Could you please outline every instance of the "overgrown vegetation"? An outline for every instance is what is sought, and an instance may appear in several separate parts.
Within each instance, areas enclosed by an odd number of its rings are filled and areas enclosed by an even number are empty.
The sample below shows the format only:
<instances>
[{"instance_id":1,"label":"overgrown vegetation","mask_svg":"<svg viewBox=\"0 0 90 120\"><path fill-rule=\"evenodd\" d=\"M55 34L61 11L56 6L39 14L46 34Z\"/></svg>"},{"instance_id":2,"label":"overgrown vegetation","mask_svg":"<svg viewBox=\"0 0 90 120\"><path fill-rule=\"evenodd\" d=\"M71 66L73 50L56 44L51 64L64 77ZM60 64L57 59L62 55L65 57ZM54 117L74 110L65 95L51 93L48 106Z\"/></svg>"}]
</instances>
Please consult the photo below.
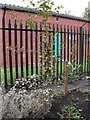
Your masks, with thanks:
<instances>
[{"instance_id":1,"label":"overgrown vegetation","mask_svg":"<svg viewBox=\"0 0 90 120\"><path fill-rule=\"evenodd\" d=\"M83 17L90 20L90 8L85 8L85 10L83 14Z\"/></svg>"},{"instance_id":2,"label":"overgrown vegetation","mask_svg":"<svg viewBox=\"0 0 90 120\"><path fill-rule=\"evenodd\" d=\"M43 74L41 74L45 76L43 78L48 81L51 81L53 78L53 71L54 65L52 64L53 62L53 46L51 45L53 45L52 41L53 43L53 38L51 37L54 37L52 32L51 31L51 26L50 28L51 23L49 22L48 21L49 18L52 17L52 9L54 6L54 2L53 2L49 0L44 0L46 1L40 0L42 1L38 1L36 5L32 2L34 1L30 1L31 6L36 10L37 10L37 15L33 18L31 17L31 13L30 15L29 13L30 17L27 21L28 27L32 22L33 28L35 28L35 24L38 17L42 16L41 20L41 24L40 28L41 27L40 29L43 31L40 33L41 37L45 37L44 38L43 42L41 39L40 44L41 47L40 52L40 59L41 73L43 70ZM61 6L56 6L58 7L54 8L54 12L59 13L59 9L62 8L62 4Z\"/></svg>"},{"instance_id":3,"label":"overgrown vegetation","mask_svg":"<svg viewBox=\"0 0 90 120\"><path fill-rule=\"evenodd\" d=\"M70 83L75 81L80 80L83 78L84 78L82 69L83 69L82 65L80 64L76 64L78 63L74 62L69 64L68 73L68 82Z\"/></svg>"}]
</instances>

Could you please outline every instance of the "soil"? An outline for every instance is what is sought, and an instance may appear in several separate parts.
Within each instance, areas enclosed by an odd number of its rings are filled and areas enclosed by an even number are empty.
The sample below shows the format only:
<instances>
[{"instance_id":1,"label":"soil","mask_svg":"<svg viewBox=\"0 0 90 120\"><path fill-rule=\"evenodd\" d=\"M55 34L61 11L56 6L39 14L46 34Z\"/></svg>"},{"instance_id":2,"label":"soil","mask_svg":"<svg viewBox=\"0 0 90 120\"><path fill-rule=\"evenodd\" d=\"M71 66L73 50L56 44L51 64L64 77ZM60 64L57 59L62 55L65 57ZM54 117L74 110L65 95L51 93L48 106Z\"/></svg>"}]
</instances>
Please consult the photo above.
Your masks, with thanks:
<instances>
[{"instance_id":1,"label":"soil","mask_svg":"<svg viewBox=\"0 0 90 120\"><path fill-rule=\"evenodd\" d=\"M89 120L90 116L90 90L88 93L87 91L85 92L84 93L79 90L74 90L72 91L65 96L61 97L63 96L55 96L54 98L54 102L53 100L52 106L49 111L50 112L46 112L48 113L41 118L44 120L48 119L50 120L54 119L55 120L60 120L60 118L57 114L57 113L61 113L61 111L64 105L69 105L76 106L77 110L79 110L79 113L80 111L82 117L87 118L85 119Z\"/></svg>"}]
</instances>

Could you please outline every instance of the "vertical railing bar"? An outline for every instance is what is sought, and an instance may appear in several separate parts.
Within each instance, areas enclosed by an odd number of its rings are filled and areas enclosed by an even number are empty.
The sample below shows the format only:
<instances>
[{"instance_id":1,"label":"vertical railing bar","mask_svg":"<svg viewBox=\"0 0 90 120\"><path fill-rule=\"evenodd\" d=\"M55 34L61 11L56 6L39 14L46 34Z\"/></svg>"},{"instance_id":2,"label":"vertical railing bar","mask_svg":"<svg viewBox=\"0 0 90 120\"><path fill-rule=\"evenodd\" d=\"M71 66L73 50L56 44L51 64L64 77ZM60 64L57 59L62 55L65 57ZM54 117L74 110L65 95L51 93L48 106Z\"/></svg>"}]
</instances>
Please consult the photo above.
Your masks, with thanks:
<instances>
[{"instance_id":1,"label":"vertical railing bar","mask_svg":"<svg viewBox=\"0 0 90 120\"><path fill-rule=\"evenodd\" d=\"M36 56L36 74L38 74L38 31L37 33L38 28L36 27L38 27L36 22L36 26L35 39L36 39L35 44Z\"/></svg>"},{"instance_id":2,"label":"vertical railing bar","mask_svg":"<svg viewBox=\"0 0 90 120\"><path fill-rule=\"evenodd\" d=\"M77 28L77 44L76 42L77 46L77 61L76 59L78 65L78 33L79 35L78 30L78 26Z\"/></svg>"},{"instance_id":3,"label":"vertical railing bar","mask_svg":"<svg viewBox=\"0 0 90 120\"><path fill-rule=\"evenodd\" d=\"M20 21L20 55L21 67L21 77L23 77L23 41L22 38L23 40L22 33L22 23Z\"/></svg>"},{"instance_id":4,"label":"vertical railing bar","mask_svg":"<svg viewBox=\"0 0 90 120\"><path fill-rule=\"evenodd\" d=\"M28 33L27 28L28 30L27 22L25 25L26 32L25 30L25 46L26 58L26 78L28 78Z\"/></svg>"},{"instance_id":5,"label":"vertical railing bar","mask_svg":"<svg viewBox=\"0 0 90 120\"><path fill-rule=\"evenodd\" d=\"M73 38L72 27L71 25L71 32L70 30L71 38L71 47L70 45L71 49L70 47L71 51L70 49L70 57L71 55L70 59L71 64L72 62L72 53L73 55L72 50L72 38L73 40L72 36Z\"/></svg>"},{"instance_id":6,"label":"vertical railing bar","mask_svg":"<svg viewBox=\"0 0 90 120\"><path fill-rule=\"evenodd\" d=\"M67 61L69 61L69 26L67 26Z\"/></svg>"},{"instance_id":7,"label":"vertical railing bar","mask_svg":"<svg viewBox=\"0 0 90 120\"><path fill-rule=\"evenodd\" d=\"M88 31L88 59L89 57L89 29ZM87 63L87 69L89 72L89 65Z\"/></svg>"},{"instance_id":8,"label":"vertical railing bar","mask_svg":"<svg viewBox=\"0 0 90 120\"><path fill-rule=\"evenodd\" d=\"M55 27L53 23L53 79L52 83L54 83L55 75L55 63L56 65L55 60Z\"/></svg>"},{"instance_id":9,"label":"vertical railing bar","mask_svg":"<svg viewBox=\"0 0 90 120\"><path fill-rule=\"evenodd\" d=\"M47 43L45 41L47 38L47 32L46 34L47 31L45 29L44 38L44 51L46 52ZM45 70L44 79L46 82L47 78L46 80L47 77L47 72ZM45 67L46 69L46 65L49 64L45 61L44 61ZM45 26L47 30L46 24L45 22ZM44 60L46 59L45 55L44 57Z\"/></svg>"},{"instance_id":10,"label":"vertical railing bar","mask_svg":"<svg viewBox=\"0 0 90 120\"><path fill-rule=\"evenodd\" d=\"M87 64L87 74L88 72L88 30L87 33L87 62L86 60Z\"/></svg>"},{"instance_id":11,"label":"vertical railing bar","mask_svg":"<svg viewBox=\"0 0 90 120\"><path fill-rule=\"evenodd\" d=\"M31 75L33 75L33 34L32 27L32 23L30 23L31 35L31 39L30 37L31 42L30 40L31 48Z\"/></svg>"},{"instance_id":12,"label":"vertical railing bar","mask_svg":"<svg viewBox=\"0 0 90 120\"><path fill-rule=\"evenodd\" d=\"M8 84L7 81L7 75L6 62L6 52L5 48L6 48L5 35L5 19L3 17L2 22L2 28L3 28L2 32L2 36L3 48L3 56L4 68L4 79L5 83L5 87L6 89Z\"/></svg>"},{"instance_id":13,"label":"vertical railing bar","mask_svg":"<svg viewBox=\"0 0 90 120\"><path fill-rule=\"evenodd\" d=\"M61 54L60 67L60 76L62 80L62 26L60 26L61 39L61 48L60 52L61 50Z\"/></svg>"},{"instance_id":14,"label":"vertical railing bar","mask_svg":"<svg viewBox=\"0 0 90 120\"><path fill-rule=\"evenodd\" d=\"M40 22L40 78L42 81L42 32L41 34L42 30L42 24Z\"/></svg>"},{"instance_id":15,"label":"vertical railing bar","mask_svg":"<svg viewBox=\"0 0 90 120\"><path fill-rule=\"evenodd\" d=\"M87 32L85 28L85 54L84 67L84 71L86 75L86 44L87 40L86 42L87 36Z\"/></svg>"},{"instance_id":16,"label":"vertical railing bar","mask_svg":"<svg viewBox=\"0 0 90 120\"><path fill-rule=\"evenodd\" d=\"M49 32L49 44L50 48L52 44L51 41L52 43L51 38L51 32ZM50 56L50 62L51 60L50 66L51 68L52 61ZM51 31L51 27L49 23L49 31ZM49 76L50 74L50 78L52 75L51 74L51 70ZM51 54L50 55L51 57Z\"/></svg>"},{"instance_id":17,"label":"vertical railing bar","mask_svg":"<svg viewBox=\"0 0 90 120\"><path fill-rule=\"evenodd\" d=\"M88 30L87 30L86 43L86 64L87 62L86 67L86 73L88 73Z\"/></svg>"},{"instance_id":18,"label":"vertical railing bar","mask_svg":"<svg viewBox=\"0 0 90 120\"><path fill-rule=\"evenodd\" d=\"M79 51L80 58L79 62L82 66L82 68L80 72L83 72L83 52L84 48L83 50L84 46L83 47L84 43L84 31L82 27L80 27L80 53Z\"/></svg>"},{"instance_id":19,"label":"vertical railing bar","mask_svg":"<svg viewBox=\"0 0 90 120\"><path fill-rule=\"evenodd\" d=\"M83 49L82 59L83 71L82 71L84 74L84 52L85 44L84 46L85 42L85 33L84 35L85 29L83 27L83 35L82 33L83 37L83 47L82 45Z\"/></svg>"},{"instance_id":20,"label":"vertical railing bar","mask_svg":"<svg viewBox=\"0 0 90 120\"><path fill-rule=\"evenodd\" d=\"M15 27L15 33L14 31L15 35L15 61L16 73L16 80L18 77L18 56L17 43L17 24L15 19L14 29Z\"/></svg>"},{"instance_id":21,"label":"vertical railing bar","mask_svg":"<svg viewBox=\"0 0 90 120\"><path fill-rule=\"evenodd\" d=\"M58 54L59 56L58 51L59 53L59 48L58 44L59 38L58 40L59 35L58 24L57 25L57 30L56 28L57 34L57 79L58 77L58 71L59 73L58 68L59 62L58 64L59 59Z\"/></svg>"},{"instance_id":22,"label":"vertical railing bar","mask_svg":"<svg viewBox=\"0 0 90 120\"><path fill-rule=\"evenodd\" d=\"M75 25L74 27L74 57L73 55L74 59L74 65L76 61L75 62L76 52L76 47L75 40L76 36L75 38L76 32Z\"/></svg>"},{"instance_id":23,"label":"vertical railing bar","mask_svg":"<svg viewBox=\"0 0 90 120\"><path fill-rule=\"evenodd\" d=\"M64 63L63 67L65 68L66 58L66 27L64 25ZM64 72L65 70L62 71ZM63 74L64 74L64 73L63 73Z\"/></svg>"},{"instance_id":24,"label":"vertical railing bar","mask_svg":"<svg viewBox=\"0 0 90 120\"><path fill-rule=\"evenodd\" d=\"M9 56L10 68L10 84L12 87L13 83L13 76L12 63L12 49L11 36L11 22L9 18L8 29L9 27L8 34L9 46Z\"/></svg>"},{"instance_id":25,"label":"vertical railing bar","mask_svg":"<svg viewBox=\"0 0 90 120\"><path fill-rule=\"evenodd\" d=\"M83 49L82 61L83 71L82 71L84 75L84 66L85 68L84 63L84 58L85 50L84 52L85 46L85 33L84 35L85 29L83 27L83 47L82 45Z\"/></svg>"},{"instance_id":26,"label":"vertical railing bar","mask_svg":"<svg viewBox=\"0 0 90 120\"><path fill-rule=\"evenodd\" d=\"M76 46L75 53L75 57L76 55L75 60L75 65L78 66L78 33L79 35L78 30L78 26L76 29L75 38L77 38L75 41L75 48ZM76 74L78 74L78 69L76 69Z\"/></svg>"},{"instance_id":27,"label":"vertical railing bar","mask_svg":"<svg viewBox=\"0 0 90 120\"><path fill-rule=\"evenodd\" d=\"M66 27L64 25L64 62L66 59Z\"/></svg>"},{"instance_id":28,"label":"vertical railing bar","mask_svg":"<svg viewBox=\"0 0 90 120\"><path fill-rule=\"evenodd\" d=\"M89 28L89 32L88 43L88 52L90 56L90 30ZM89 63L89 67L88 72L90 76L90 65Z\"/></svg>"},{"instance_id":29,"label":"vertical railing bar","mask_svg":"<svg viewBox=\"0 0 90 120\"><path fill-rule=\"evenodd\" d=\"M73 67L76 68L76 63L75 58L76 54L76 50L75 46L76 48L75 41L75 37L76 33L75 29L76 30L74 25L73 36L72 40L73 38L72 42L73 40L72 44L73 42L72 49L72 57ZM76 75L76 70L73 74L73 76Z\"/></svg>"}]
</instances>

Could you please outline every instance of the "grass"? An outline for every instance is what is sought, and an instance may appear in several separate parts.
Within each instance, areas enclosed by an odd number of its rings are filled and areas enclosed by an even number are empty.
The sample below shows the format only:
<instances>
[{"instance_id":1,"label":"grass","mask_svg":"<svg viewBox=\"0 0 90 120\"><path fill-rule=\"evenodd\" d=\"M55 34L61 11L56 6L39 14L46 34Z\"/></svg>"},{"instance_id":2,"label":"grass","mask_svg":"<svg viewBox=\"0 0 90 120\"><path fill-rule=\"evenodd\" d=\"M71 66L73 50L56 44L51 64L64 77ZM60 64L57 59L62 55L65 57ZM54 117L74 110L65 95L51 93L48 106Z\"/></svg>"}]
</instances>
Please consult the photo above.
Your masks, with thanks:
<instances>
[{"instance_id":1,"label":"grass","mask_svg":"<svg viewBox=\"0 0 90 120\"><path fill-rule=\"evenodd\" d=\"M7 74L7 81L10 82L10 67L8 67L6 68ZM16 77L16 68L14 67L12 67L12 69L13 73L12 71L13 77L13 81L15 81ZM1 80L4 81L4 68L1 68ZM18 66L18 75L20 79L21 77L21 68L22 67ZM26 66L24 66L23 69L23 74L25 78L26 76ZM29 66L28 69L28 75L30 78L31 74L31 66ZM57 73L57 65L56 63L54 67L55 69L54 73L55 72L54 76L55 75L56 77ZM60 62L58 65L58 73L60 76ZM36 69L37 68L33 67L33 74L36 74ZM62 74L64 70L64 62L62 65ZM40 75L40 68L38 65L38 75ZM42 70L43 72L45 71L43 70Z\"/></svg>"},{"instance_id":2,"label":"grass","mask_svg":"<svg viewBox=\"0 0 90 120\"><path fill-rule=\"evenodd\" d=\"M10 78L11 80L10 75L10 68L8 67L6 68L7 74L7 80L9 84L10 82ZM13 81L15 81L16 77L16 68L14 67L12 68L13 74ZM4 81L4 68L1 68L1 80ZM21 68L22 67L18 66L18 75L20 79L21 77ZM54 75L55 76L57 76L57 64L54 64L54 70L55 68ZM87 71L87 62L85 63L83 63L83 69L84 67L83 71ZM29 66L28 69L28 77L32 76L31 75L31 66ZM24 66L23 69L23 73L25 79L26 77L26 67ZM60 63L58 63L58 75L59 77L61 72L60 69ZM64 62L62 62L62 75L64 72ZM36 69L37 68L33 67L33 74L36 74ZM38 75L40 75L40 68L38 65ZM43 72L45 71L43 70L42 70ZM85 68L86 68L86 69L85 70Z\"/></svg>"},{"instance_id":3,"label":"grass","mask_svg":"<svg viewBox=\"0 0 90 120\"><path fill-rule=\"evenodd\" d=\"M8 67L6 68L7 74L7 81L10 82L10 68ZM16 68L14 67L12 67L13 80L15 81L16 77ZM4 68L1 68L1 80L4 81ZM19 65L18 70L18 75L20 79L21 77L21 69ZM26 67L24 65L23 70L23 76L26 77ZM31 76L31 67L28 67L28 76ZM36 69L34 67L33 72L35 74Z\"/></svg>"}]
</instances>

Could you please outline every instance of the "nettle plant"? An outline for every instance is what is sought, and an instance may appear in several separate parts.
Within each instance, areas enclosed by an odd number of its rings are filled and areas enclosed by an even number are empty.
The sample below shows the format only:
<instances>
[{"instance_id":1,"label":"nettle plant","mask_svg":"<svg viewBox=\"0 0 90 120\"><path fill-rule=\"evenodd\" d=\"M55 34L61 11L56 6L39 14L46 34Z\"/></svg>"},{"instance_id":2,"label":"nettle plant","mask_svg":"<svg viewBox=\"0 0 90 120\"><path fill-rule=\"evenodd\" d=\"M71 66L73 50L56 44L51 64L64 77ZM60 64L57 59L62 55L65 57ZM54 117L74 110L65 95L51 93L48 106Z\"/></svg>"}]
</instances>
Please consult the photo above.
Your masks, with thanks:
<instances>
[{"instance_id":1,"label":"nettle plant","mask_svg":"<svg viewBox=\"0 0 90 120\"><path fill-rule=\"evenodd\" d=\"M77 54L78 50L77 52L77 47L75 43L74 45L72 45L71 59L71 62L68 62L68 82L71 82L79 80L83 78L84 77L83 74L83 70L82 72L83 66L83 65L78 63L78 61L76 59Z\"/></svg>"},{"instance_id":2,"label":"nettle plant","mask_svg":"<svg viewBox=\"0 0 90 120\"><path fill-rule=\"evenodd\" d=\"M64 105L63 108L62 108L60 113L56 113L59 115L60 119L65 119L69 120L76 119L81 119L81 114L80 113L75 106L68 105Z\"/></svg>"},{"instance_id":3,"label":"nettle plant","mask_svg":"<svg viewBox=\"0 0 90 120\"><path fill-rule=\"evenodd\" d=\"M37 1L36 5L33 1L30 1L30 6L28 4L28 8L31 10L30 8L34 8L35 9L37 14L34 16L33 17L31 13L26 13L31 17L27 20L27 24L29 27L31 23L32 25L32 29L36 29L35 28L37 21L38 17L42 18L41 19L40 24L40 31L41 29L40 36L44 39L40 42L40 46L42 50L40 50L40 55L39 57L41 62L40 63L40 67L42 68L42 72L44 77L43 78L47 81L51 81L53 76L53 68L54 66L52 65L53 59L53 33L51 31L51 23L49 22L48 21L51 16L52 18L52 9L55 13L59 13L59 9L64 7L62 5L60 6L56 6L58 7L54 8L54 2L53 2L50 0L39 0L41 1ZM31 5L33 7L30 7Z\"/></svg>"}]
</instances>

